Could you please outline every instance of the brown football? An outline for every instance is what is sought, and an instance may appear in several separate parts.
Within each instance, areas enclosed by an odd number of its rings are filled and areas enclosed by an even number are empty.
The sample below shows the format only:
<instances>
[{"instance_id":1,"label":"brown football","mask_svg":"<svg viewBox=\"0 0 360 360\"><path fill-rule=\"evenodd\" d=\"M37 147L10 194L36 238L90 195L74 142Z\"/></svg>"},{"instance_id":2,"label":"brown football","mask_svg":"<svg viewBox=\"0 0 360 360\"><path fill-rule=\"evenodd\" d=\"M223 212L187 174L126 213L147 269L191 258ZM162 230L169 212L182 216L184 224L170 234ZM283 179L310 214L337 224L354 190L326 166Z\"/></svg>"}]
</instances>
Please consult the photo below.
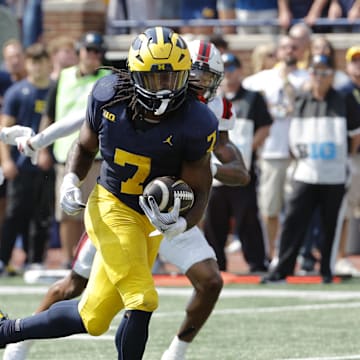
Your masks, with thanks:
<instances>
[{"instance_id":1,"label":"brown football","mask_svg":"<svg viewBox=\"0 0 360 360\"><path fill-rule=\"evenodd\" d=\"M187 211L191 208L194 202L194 194L190 186L185 182L181 179L171 176L162 176L154 179L147 184L143 192L143 196L146 198L149 196L153 196L155 200L158 205L161 212L168 212L173 208L175 196L181 198L180 215L185 215Z\"/></svg>"}]
</instances>

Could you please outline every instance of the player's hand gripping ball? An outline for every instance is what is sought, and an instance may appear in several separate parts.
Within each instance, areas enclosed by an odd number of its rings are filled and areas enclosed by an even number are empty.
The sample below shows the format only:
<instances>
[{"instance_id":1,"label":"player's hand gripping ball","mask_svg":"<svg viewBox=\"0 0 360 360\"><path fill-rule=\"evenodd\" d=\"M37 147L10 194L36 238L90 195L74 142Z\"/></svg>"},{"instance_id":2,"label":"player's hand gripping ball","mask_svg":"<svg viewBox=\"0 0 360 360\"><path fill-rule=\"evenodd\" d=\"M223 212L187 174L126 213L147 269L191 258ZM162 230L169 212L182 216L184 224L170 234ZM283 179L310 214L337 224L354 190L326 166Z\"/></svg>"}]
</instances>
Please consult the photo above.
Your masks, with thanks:
<instances>
[{"instance_id":1,"label":"player's hand gripping ball","mask_svg":"<svg viewBox=\"0 0 360 360\"><path fill-rule=\"evenodd\" d=\"M175 197L179 197L181 201L180 210L180 215L185 215L187 211L191 208L194 202L194 194L191 188L187 183L180 179L174 177L168 176L162 176L154 179L146 185L144 190L143 195L145 199L149 196L153 196L155 200L158 205L160 212L170 212L174 205L174 201Z\"/></svg>"}]
</instances>

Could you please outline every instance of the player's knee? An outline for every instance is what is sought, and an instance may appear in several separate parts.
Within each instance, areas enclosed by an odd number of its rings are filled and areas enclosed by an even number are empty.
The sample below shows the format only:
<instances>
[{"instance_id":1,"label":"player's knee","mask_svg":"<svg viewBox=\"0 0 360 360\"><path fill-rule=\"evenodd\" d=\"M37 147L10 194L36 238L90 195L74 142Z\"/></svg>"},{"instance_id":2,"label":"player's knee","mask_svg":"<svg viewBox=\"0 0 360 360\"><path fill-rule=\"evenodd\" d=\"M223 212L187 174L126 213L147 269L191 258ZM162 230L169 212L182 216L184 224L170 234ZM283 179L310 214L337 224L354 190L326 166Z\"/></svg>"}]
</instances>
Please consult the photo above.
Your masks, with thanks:
<instances>
[{"instance_id":1,"label":"player's knee","mask_svg":"<svg viewBox=\"0 0 360 360\"><path fill-rule=\"evenodd\" d=\"M152 312L156 310L158 306L158 295L155 289L152 289L145 292L144 291L143 303L143 307L141 310L148 312Z\"/></svg>"},{"instance_id":2,"label":"player's knee","mask_svg":"<svg viewBox=\"0 0 360 360\"><path fill-rule=\"evenodd\" d=\"M94 316L94 317L86 319L83 319L83 322L86 329L88 333L89 334L93 336L99 336L106 332L109 329L110 323L108 320L98 316Z\"/></svg>"},{"instance_id":3,"label":"player's knee","mask_svg":"<svg viewBox=\"0 0 360 360\"><path fill-rule=\"evenodd\" d=\"M67 299L65 293L66 295L68 284L68 283L63 279L55 283L49 288L48 292L51 298L55 300L56 301L66 300Z\"/></svg>"},{"instance_id":4,"label":"player's knee","mask_svg":"<svg viewBox=\"0 0 360 360\"><path fill-rule=\"evenodd\" d=\"M195 289L200 292L204 294L208 299L212 298L217 299L217 298L220 293L223 286L223 280L220 273L219 272L215 272L208 275L209 276L202 277L201 281L195 286Z\"/></svg>"},{"instance_id":5,"label":"player's knee","mask_svg":"<svg viewBox=\"0 0 360 360\"><path fill-rule=\"evenodd\" d=\"M223 280L220 273L217 273L217 274L211 277L211 279L207 279L206 284L206 291L214 294L220 294L221 290L223 286Z\"/></svg>"},{"instance_id":6,"label":"player's knee","mask_svg":"<svg viewBox=\"0 0 360 360\"><path fill-rule=\"evenodd\" d=\"M81 295L85 288L88 281L87 279L82 277L74 272L72 272L69 280L67 288L66 288L64 296L65 296L65 299L72 299Z\"/></svg>"},{"instance_id":7,"label":"player's knee","mask_svg":"<svg viewBox=\"0 0 360 360\"><path fill-rule=\"evenodd\" d=\"M129 301L126 303L125 307L130 308L134 310L139 310L147 312L151 312L155 311L158 306L158 295L155 289L148 289L139 294L135 294L129 297Z\"/></svg>"}]
</instances>

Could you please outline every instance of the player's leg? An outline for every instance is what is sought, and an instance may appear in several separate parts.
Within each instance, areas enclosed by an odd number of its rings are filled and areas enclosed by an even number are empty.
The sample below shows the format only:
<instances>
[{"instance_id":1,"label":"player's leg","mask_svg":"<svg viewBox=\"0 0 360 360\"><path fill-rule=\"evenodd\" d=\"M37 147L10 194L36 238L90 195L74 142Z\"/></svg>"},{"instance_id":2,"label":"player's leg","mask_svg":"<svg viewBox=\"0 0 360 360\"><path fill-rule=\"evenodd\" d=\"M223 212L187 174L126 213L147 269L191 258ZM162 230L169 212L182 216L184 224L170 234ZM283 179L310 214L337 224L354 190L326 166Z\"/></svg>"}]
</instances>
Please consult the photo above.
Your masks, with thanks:
<instances>
[{"instance_id":1,"label":"player's leg","mask_svg":"<svg viewBox=\"0 0 360 360\"><path fill-rule=\"evenodd\" d=\"M34 313L39 313L49 309L51 305L63 300L68 299L72 299L80 295L83 291L85 287L88 280L77 274L73 270L64 278L58 281L51 285L42 301L40 305ZM23 341L7 345L4 353L3 360L25 360L28 354L33 343L33 341Z\"/></svg>"},{"instance_id":2,"label":"player's leg","mask_svg":"<svg viewBox=\"0 0 360 360\"><path fill-rule=\"evenodd\" d=\"M2 318L0 320L0 348L2 348L8 344L30 339L45 339L62 337L80 333L86 333L86 330L84 326L78 310L78 300L64 300L53 305L47 310L29 317L13 320Z\"/></svg>"},{"instance_id":3,"label":"player's leg","mask_svg":"<svg viewBox=\"0 0 360 360\"><path fill-rule=\"evenodd\" d=\"M0 348L8 344L30 339L45 339L62 337L80 333L88 333L92 335L100 335L108 329L110 322L116 314L123 306L122 300L117 290L109 280L103 266L101 255L97 254L95 257L93 267L89 281L89 286L85 292L80 303L76 300L66 300L58 302L52 306L47 310L29 317L21 319L11 320L0 317ZM90 304L88 308L85 306Z\"/></svg>"},{"instance_id":4,"label":"player's leg","mask_svg":"<svg viewBox=\"0 0 360 360\"><path fill-rule=\"evenodd\" d=\"M36 313L46 310L54 303L58 301L72 299L82 294L87 284L96 250L94 246L86 233L84 233L79 240L71 270L69 274L64 278L52 284L37 310Z\"/></svg>"},{"instance_id":5,"label":"player's leg","mask_svg":"<svg viewBox=\"0 0 360 360\"><path fill-rule=\"evenodd\" d=\"M41 303L34 313L38 313L46 310L53 304L62 300L72 299L80 295L85 288L88 281L93 260L96 250L85 232L79 241L71 272L64 278L51 285ZM3 360L25 360L34 341L23 341L17 343L9 344L4 351Z\"/></svg>"},{"instance_id":6,"label":"player's leg","mask_svg":"<svg viewBox=\"0 0 360 360\"><path fill-rule=\"evenodd\" d=\"M215 305L222 288L223 283L215 257L215 253L209 245L198 227L194 227L170 241L163 239L159 251L162 256L175 265L184 272L191 282L194 288L194 293L189 302L186 308L186 316L177 333L169 347L163 355L162 360L178 360L185 359L185 353L189 344L195 337L202 327L210 315Z\"/></svg>"},{"instance_id":7,"label":"player's leg","mask_svg":"<svg viewBox=\"0 0 360 360\"><path fill-rule=\"evenodd\" d=\"M231 200L234 195L232 192L232 188L225 186L214 186L212 188L206 212L204 223L204 233L207 241L214 250L215 251L218 264L221 271L227 271L227 258L225 252L225 247L230 229L230 220L233 214L231 207Z\"/></svg>"},{"instance_id":8,"label":"player's leg","mask_svg":"<svg viewBox=\"0 0 360 360\"><path fill-rule=\"evenodd\" d=\"M161 237L148 237L154 228L149 222L145 215L140 214L122 203L112 194L98 184L89 199L85 213L85 222L88 233L97 248L95 258L88 285L80 302L79 307L84 323L90 334L96 334L104 330L103 327L107 325L121 308L127 309L116 336L116 343L119 354L119 359L126 359L137 360L142 358L147 340L148 328L151 315L158 305L158 299L152 276L151 269L156 257Z\"/></svg>"}]
</instances>

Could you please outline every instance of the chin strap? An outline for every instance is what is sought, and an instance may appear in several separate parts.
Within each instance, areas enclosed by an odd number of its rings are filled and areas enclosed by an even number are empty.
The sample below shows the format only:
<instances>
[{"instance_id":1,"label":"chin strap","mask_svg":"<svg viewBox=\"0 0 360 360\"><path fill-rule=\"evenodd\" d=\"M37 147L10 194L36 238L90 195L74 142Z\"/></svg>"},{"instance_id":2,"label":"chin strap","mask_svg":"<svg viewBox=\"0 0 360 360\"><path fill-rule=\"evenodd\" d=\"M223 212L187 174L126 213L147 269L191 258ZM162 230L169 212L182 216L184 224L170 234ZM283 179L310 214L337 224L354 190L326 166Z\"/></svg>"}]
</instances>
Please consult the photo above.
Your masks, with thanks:
<instances>
[{"instance_id":1,"label":"chin strap","mask_svg":"<svg viewBox=\"0 0 360 360\"><path fill-rule=\"evenodd\" d=\"M154 111L154 114L158 116L163 114L166 110L171 99L162 99L161 102L161 106L160 104L159 108Z\"/></svg>"}]
</instances>

